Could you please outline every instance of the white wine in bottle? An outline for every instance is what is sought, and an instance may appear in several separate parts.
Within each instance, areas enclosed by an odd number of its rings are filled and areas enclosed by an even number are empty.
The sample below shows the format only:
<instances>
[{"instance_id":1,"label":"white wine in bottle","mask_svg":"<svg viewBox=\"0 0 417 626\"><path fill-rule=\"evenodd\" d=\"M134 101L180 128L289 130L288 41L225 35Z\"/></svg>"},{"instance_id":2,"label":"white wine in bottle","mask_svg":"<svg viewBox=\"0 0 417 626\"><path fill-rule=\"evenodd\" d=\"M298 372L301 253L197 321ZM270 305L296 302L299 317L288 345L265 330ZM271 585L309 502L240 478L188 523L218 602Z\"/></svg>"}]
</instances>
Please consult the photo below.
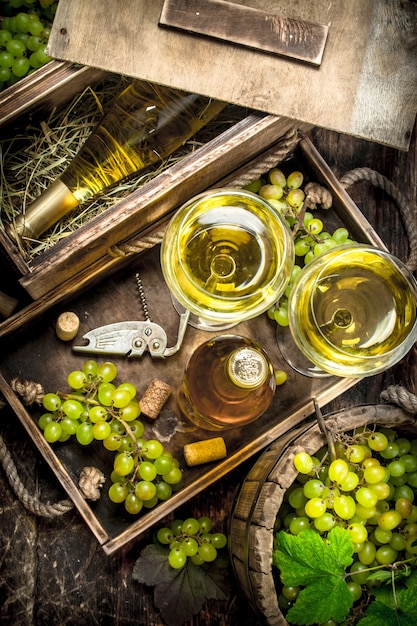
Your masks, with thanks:
<instances>
[{"instance_id":1,"label":"white wine in bottle","mask_svg":"<svg viewBox=\"0 0 417 626\"><path fill-rule=\"evenodd\" d=\"M208 430L222 430L243 426L259 418L266 410L272 402L276 387L274 369L270 358L260 345L248 338L237 335L221 335L202 344L193 353L185 369L183 383L178 396L179 406L184 415L197 425Z\"/></svg>"},{"instance_id":2,"label":"white wine in bottle","mask_svg":"<svg viewBox=\"0 0 417 626\"><path fill-rule=\"evenodd\" d=\"M61 176L8 227L9 233L16 238L28 237L35 239L82 203L106 189L170 155L212 119L225 107L226 103L203 96L186 92L144 81L135 80L113 100L108 111Z\"/></svg>"}]
</instances>

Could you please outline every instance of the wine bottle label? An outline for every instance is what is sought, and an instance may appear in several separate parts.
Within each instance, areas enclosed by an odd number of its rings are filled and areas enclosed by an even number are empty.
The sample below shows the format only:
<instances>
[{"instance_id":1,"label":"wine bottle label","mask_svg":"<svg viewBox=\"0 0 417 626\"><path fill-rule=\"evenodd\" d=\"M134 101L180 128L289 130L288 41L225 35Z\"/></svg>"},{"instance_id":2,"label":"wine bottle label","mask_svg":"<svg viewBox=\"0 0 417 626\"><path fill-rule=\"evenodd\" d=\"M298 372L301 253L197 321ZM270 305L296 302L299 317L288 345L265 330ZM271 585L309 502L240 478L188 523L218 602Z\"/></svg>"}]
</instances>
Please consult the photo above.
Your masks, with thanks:
<instances>
[{"instance_id":1,"label":"wine bottle label","mask_svg":"<svg viewBox=\"0 0 417 626\"><path fill-rule=\"evenodd\" d=\"M266 359L263 354L250 347L243 347L235 350L229 357L227 365L227 371L230 378L233 383L240 387L247 388L253 388L261 386L266 380L268 373L268 364Z\"/></svg>"}]
</instances>

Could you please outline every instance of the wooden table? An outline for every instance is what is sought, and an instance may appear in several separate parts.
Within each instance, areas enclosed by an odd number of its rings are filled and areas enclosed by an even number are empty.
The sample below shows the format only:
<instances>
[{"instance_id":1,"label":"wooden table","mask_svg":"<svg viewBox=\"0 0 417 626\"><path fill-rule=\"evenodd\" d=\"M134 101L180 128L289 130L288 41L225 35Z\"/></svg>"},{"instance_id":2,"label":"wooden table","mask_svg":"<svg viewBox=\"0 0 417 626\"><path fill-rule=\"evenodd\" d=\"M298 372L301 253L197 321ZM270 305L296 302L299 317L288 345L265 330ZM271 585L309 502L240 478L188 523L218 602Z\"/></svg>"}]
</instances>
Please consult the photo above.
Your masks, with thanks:
<instances>
[{"instance_id":1,"label":"wooden table","mask_svg":"<svg viewBox=\"0 0 417 626\"><path fill-rule=\"evenodd\" d=\"M77 513L72 511L60 517L46 518L35 517L17 500L8 482L5 472L0 470L0 624L11 626L90 626L98 625L131 626L162 626L162 621L153 604L153 589L144 587L132 579L132 570L141 550L151 539L148 535L111 556L106 556ZM369 167L384 175L400 189L409 201L410 210L416 218L417 139L415 128L408 153L328 131L314 129L311 139L338 177L357 167ZM4 412L0 424L0 431L16 463L21 478L28 490L45 502L55 502L66 497L17 420L4 419ZM405 260L407 256L407 239L396 204L384 191L366 182L359 182L348 191L394 254ZM324 413L357 404L378 403L380 392L391 384L400 384L415 394L417 363L415 348L400 364L383 374L363 380L324 409ZM217 527L225 532L236 492L253 459L189 502L186 508L177 514L207 514L217 521ZM249 623L258 626L257 617L252 617L245 599L233 582L231 598L226 602L208 602L200 613L185 626L232 626Z\"/></svg>"}]
</instances>

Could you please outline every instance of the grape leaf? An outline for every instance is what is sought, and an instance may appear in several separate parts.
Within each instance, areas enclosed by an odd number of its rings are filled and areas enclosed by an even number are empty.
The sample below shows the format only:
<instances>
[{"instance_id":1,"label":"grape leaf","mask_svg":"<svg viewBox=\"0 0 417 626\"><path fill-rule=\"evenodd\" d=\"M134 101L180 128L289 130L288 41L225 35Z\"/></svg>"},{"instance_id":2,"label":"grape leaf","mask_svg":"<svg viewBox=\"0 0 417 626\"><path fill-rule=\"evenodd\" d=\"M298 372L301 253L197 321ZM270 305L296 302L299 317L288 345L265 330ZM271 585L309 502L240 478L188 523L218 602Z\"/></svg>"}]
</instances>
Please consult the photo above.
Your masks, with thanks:
<instances>
[{"instance_id":1,"label":"grape leaf","mask_svg":"<svg viewBox=\"0 0 417 626\"><path fill-rule=\"evenodd\" d=\"M189 560L184 568L176 570L169 566L168 559L168 554L165 546L150 544L143 549L139 558L135 564L132 575L134 579L148 586L154 586L154 604L160 611L165 623L169 626L181 626L200 611L206 599L226 600L228 596L230 577L227 558L219 554L215 562L201 566L195 565Z\"/></svg>"},{"instance_id":2,"label":"grape leaf","mask_svg":"<svg viewBox=\"0 0 417 626\"><path fill-rule=\"evenodd\" d=\"M353 545L348 532L344 529L335 526L328 534L327 538L323 539L317 532L311 529L304 530L297 536L282 531L277 534L273 556L274 563L279 568L282 582L286 585L303 587L300 592L295 603L289 610L286 616L288 622L306 626L323 622L332 618L338 622L342 622L348 614L353 603L353 597L345 581L345 570L352 563Z\"/></svg>"},{"instance_id":3,"label":"grape leaf","mask_svg":"<svg viewBox=\"0 0 417 626\"><path fill-rule=\"evenodd\" d=\"M373 589L372 594L377 598L368 607L364 617L358 622L358 626L414 626L417 622L417 598L414 579L409 587L400 587L396 586L396 593L395 600L393 594L391 585ZM396 600L397 606L395 604Z\"/></svg>"}]
</instances>

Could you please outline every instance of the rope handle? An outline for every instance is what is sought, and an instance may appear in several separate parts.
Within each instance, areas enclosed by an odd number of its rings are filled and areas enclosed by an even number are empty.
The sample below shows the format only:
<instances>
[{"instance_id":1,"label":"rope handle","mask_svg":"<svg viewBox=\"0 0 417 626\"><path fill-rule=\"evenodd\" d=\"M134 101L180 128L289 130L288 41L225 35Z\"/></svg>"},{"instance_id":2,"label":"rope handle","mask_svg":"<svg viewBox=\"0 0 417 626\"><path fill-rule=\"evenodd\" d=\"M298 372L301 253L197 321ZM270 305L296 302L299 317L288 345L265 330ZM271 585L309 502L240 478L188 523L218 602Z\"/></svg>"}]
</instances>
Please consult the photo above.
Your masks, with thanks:
<instances>
[{"instance_id":1,"label":"rope handle","mask_svg":"<svg viewBox=\"0 0 417 626\"><path fill-rule=\"evenodd\" d=\"M389 403L395 404L401 408L413 414L417 414L417 396L414 394L408 391L405 387L397 385L392 385L385 390L381 392L380 397L382 401Z\"/></svg>"},{"instance_id":2,"label":"rope handle","mask_svg":"<svg viewBox=\"0 0 417 626\"><path fill-rule=\"evenodd\" d=\"M376 187L380 187L389 195L394 199L399 209L400 214L404 224L409 244L409 256L406 264L411 271L417 270L417 225L415 219L416 211L411 209L404 196L385 176L369 168L364 167L354 169L344 175L340 180L341 185L346 188L359 181L367 180Z\"/></svg>"}]
</instances>

